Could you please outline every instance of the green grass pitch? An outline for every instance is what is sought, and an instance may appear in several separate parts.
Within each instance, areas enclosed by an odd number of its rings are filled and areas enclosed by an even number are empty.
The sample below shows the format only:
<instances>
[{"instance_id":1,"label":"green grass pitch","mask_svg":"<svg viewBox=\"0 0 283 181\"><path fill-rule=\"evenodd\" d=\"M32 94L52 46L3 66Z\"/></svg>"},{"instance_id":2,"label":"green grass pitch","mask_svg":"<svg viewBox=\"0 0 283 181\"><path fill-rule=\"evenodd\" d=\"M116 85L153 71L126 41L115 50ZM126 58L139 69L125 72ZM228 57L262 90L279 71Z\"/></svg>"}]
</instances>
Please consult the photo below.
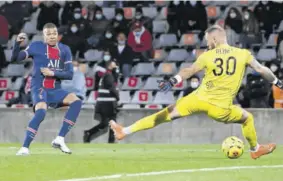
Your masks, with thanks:
<instances>
[{"instance_id":1,"label":"green grass pitch","mask_svg":"<svg viewBox=\"0 0 283 181\"><path fill-rule=\"evenodd\" d=\"M218 181L264 181L268 180L277 181L282 181L283 177L283 147L279 146L272 154L261 158L257 160L252 160L247 150L241 158L234 160L230 160L224 157L220 149L221 145L186 145L132 144L90 144L86 145L80 144L68 144L73 151L73 155L66 155L52 148L47 144L33 144L31 148L31 156L20 157L15 155L19 145L11 144L0 144L0 180L3 181L67 181L90 181L94 180L117 181Z\"/></svg>"}]
</instances>

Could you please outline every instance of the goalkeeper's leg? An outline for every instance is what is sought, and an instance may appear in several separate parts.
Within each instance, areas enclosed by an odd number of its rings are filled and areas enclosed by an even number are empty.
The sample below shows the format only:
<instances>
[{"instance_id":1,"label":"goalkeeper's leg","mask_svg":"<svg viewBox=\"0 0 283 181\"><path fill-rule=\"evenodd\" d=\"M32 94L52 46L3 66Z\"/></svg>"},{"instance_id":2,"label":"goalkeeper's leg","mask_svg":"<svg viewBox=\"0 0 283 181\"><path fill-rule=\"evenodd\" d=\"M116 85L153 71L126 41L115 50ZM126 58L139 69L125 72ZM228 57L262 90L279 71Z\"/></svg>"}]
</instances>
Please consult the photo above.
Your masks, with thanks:
<instances>
[{"instance_id":1,"label":"goalkeeper's leg","mask_svg":"<svg viewBox=\"0 0 283 181\"><path fill-rule=\"evenodd\" d=\"M252 114L244 110L243 112L242 123L242 132L247 141L249 142L251 151L251 157L254 159L256 159L260 157L261 156L271 153L276 147L276 145L275 144L259 145L257 141L256 128L255 130L254 122L254 118Z\"/></svg>"},{"instance_id":2,"label":"goalkeeper's leg","mask_svg":"<svg viewBox=\"0 0 283 181\"><path fill-rule=\"evenodd\" d=\"M123 127L112 120L110 122L111 129L114 131L116 139L120 140L124 138L126 135L137 132L143 130L150 129L162 123L169 122L180 117L182 117L181 116L174 105L171 105L158 112L149 116L143 118L137 121L133 124L127 127Z\"/></svg>"}]
</instances>

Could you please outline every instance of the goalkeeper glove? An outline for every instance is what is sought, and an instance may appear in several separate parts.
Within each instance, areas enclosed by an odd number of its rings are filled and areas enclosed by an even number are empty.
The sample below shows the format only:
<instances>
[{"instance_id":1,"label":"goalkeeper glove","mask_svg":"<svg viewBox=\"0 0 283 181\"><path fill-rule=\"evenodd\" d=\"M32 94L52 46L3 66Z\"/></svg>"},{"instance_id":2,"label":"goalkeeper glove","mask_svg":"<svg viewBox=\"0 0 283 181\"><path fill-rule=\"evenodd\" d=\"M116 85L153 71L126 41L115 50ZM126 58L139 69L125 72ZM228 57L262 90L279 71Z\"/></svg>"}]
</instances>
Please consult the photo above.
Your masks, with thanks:
<instances>
[{"instance_id":1,"label":"goalkeeper glove","mask_svg":"<svg viewBox=\"0 0 283 181\"><path fill-rule=\"evenodd\" d=\"M173 77L168 80L160 80L156 81L158 82L158 88L159 88L161 92L167 92L171 90L174 85L175 85L179 82L178 81L175 77Z\"/></svg>"},{"instance_id":2,"label":"goalkeeper glove","mask_svg":"<svg viewBox=\"0 0 283 181\"><path fill-rule=\"evenodd\" d=\"M277 79L274 81L274 85L279 88L282 89L283 89L283 84L281 80Z\"/></svg>"}]
</instances>

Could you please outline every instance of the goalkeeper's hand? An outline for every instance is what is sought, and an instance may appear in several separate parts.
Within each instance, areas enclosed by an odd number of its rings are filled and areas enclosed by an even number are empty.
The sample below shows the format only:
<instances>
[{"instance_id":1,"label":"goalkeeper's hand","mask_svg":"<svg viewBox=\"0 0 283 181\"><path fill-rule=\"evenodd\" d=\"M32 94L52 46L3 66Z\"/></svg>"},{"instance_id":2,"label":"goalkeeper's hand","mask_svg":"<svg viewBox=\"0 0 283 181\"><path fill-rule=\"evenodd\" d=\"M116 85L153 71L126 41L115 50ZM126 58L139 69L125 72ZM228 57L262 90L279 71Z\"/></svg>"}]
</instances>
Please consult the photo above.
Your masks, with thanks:
<instances>
[{"instance_id":1,"label":"goalkeeper's hand","mask_svg":"<svg viewBox=\"0 0 283 181\"><path fill-rule=\"evenodd\" d=\"M281 80L277 79L277 80L274 84L275 86L281 89L283 89L283 84Z\"/></svg>"},{"instance_id":2,"label":"goalkeeper's hand","mask_svg":"<svg viewBox=\"0 0 283 181\"><path fill-rule=\"evenodd\" d=\"M173 77L168 80L160 80L156 81L158 82L158 88L159 88L161 92L167 92L171 90L174 85L176 85L178 82L176 78Z\"/></svg>"}]
</instances>

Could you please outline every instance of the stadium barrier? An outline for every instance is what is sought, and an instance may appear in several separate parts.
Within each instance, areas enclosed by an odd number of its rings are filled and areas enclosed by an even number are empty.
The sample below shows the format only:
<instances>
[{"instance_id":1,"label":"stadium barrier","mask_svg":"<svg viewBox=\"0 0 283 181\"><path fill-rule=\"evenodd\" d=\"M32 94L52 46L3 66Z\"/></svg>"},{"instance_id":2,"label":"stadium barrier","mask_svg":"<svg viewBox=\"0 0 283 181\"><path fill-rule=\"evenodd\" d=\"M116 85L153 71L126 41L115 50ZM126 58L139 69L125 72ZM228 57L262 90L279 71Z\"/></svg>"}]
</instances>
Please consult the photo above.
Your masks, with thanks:
<instances>
[{"instance_id":1,"label":"stadium barrier","mask_svg":"<svg viewBox=\"0 0 283 181\"><path fill-rule=\"evenodd\" d=\"M160 125L154 129L140 132L130 136L120 143L153 143L188 144L201 144L214 143L218 144L222 142L225 137L233 135L238 136L242 138L241 131L241 126L236 124L229 124L227 125L213 121L204 115L201 114L179 119L171 123L167 123ZM25 129L33 114L31 109L18 109L4 108L0 110L0 143L14 142L12 143L22 142L25 136ZM283 130L283 120L280 119L283 117L283 110L269 109L249 109L254 114L255 122L258 134L258 138L260 143L273 142L283 144L282 134ZM46 118L41 124L40 128L36 137L35 142L41 142L50 143L57 134L61 126L63 117L66 110L62 109L60 110L48 110ZM83 109L80 114L79 120L71 132L66 138L67 142L71 142L82 143L83 131L98 123L99 122L93 120L93 109ZM120 110L117 121L124 125L128 125L141 118L154 112L154 110ZM91 143L106 143L108 134L106 134Z\"/></svg>"}]
</instances>

